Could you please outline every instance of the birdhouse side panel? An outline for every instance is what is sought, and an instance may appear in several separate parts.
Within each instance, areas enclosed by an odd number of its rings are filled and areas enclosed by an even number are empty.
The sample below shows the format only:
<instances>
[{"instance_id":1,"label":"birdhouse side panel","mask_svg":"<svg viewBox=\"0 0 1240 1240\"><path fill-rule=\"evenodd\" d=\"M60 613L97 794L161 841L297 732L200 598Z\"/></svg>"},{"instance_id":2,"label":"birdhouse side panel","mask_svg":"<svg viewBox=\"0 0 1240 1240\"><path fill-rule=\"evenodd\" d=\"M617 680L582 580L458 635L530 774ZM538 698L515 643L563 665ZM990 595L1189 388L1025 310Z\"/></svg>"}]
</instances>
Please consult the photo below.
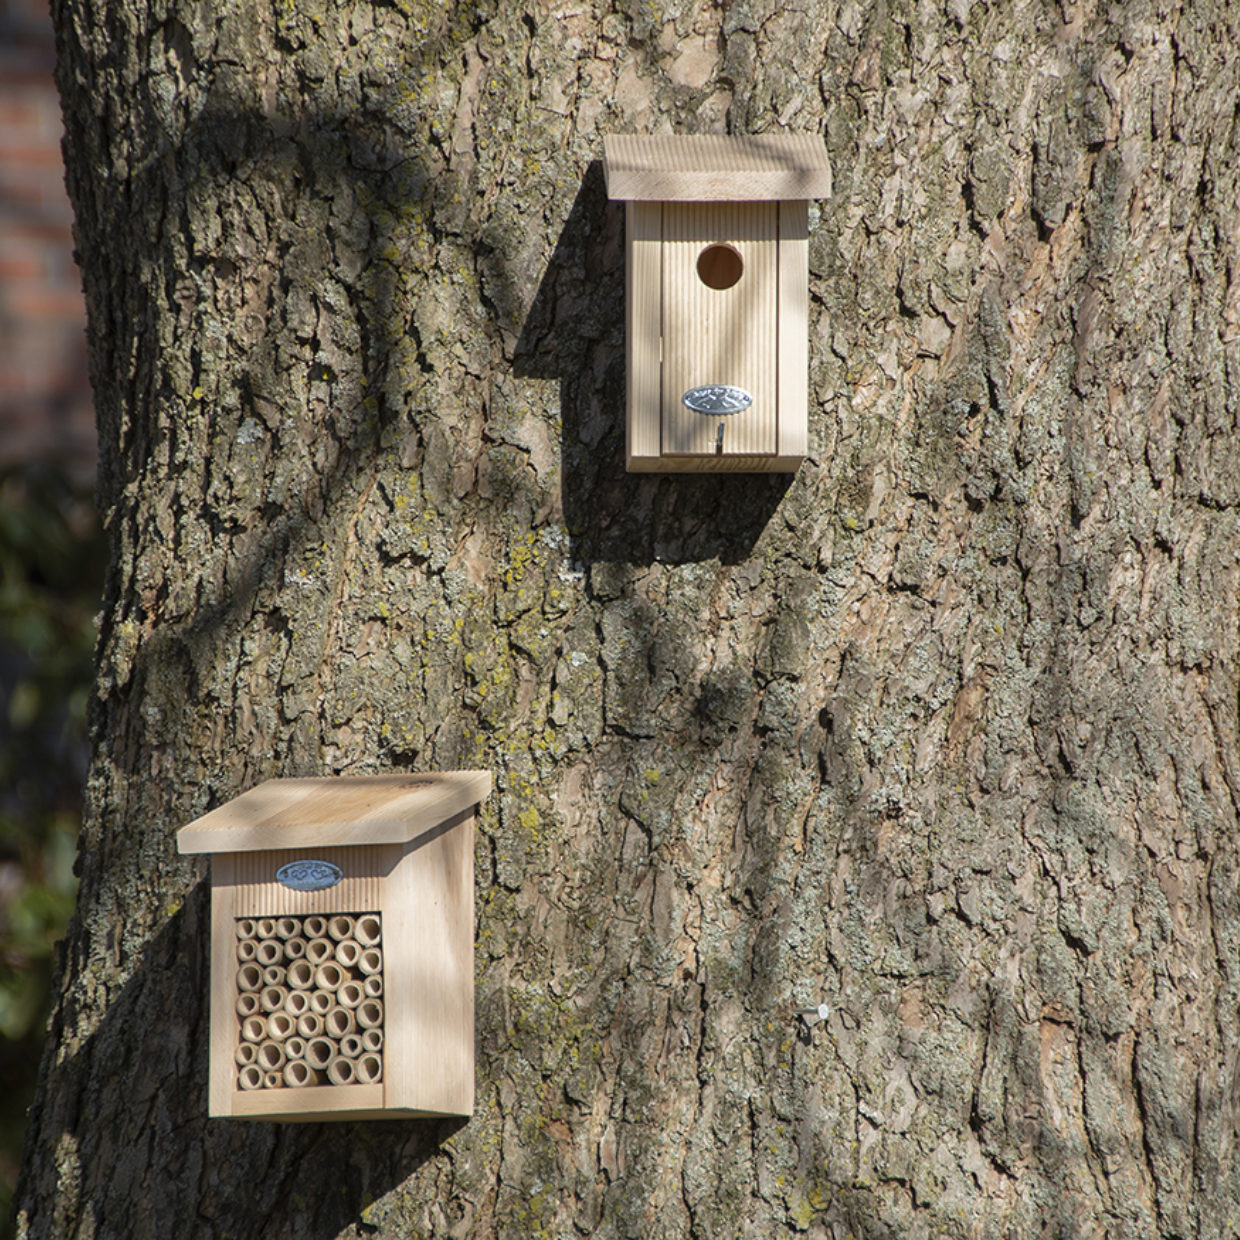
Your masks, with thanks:
<instances>
[{"instance_id":1,"label":"birdhouse side panel","mask_svg":"<svg viewBox=\"0 0 1240 1240\"><path fill-rule=\"evenodd\" d=\"M470 1115L474 1104L474 845L473 814L464 814L409 844L389 883L389 968L393 979L388 992L390 1043L387 1105L425 1114Z\"/></svg>"},{"instance_id":2,"label":"birdhouse side panel","mask_svg":"<svg viewBox=\"0 0 1240 1240\"><path fill-rule=\"evenodd\" d=\"M779 202L779 304L778 355L779 409L778 441L780 457L802 458L808 451L808 204L804 200Z\"/></svg>"},{"instance_id":3,"label":"birdhouse side panel","mask_svg":"<svg viewBox=\"0 0 1240 1240\"><path fill-rule=\"evenodd\" d=\"M209 1114L212 1118L232 1115L232 1102L237 1086L234 1058L238 1035L236 1004L239 992L234 965L236 915L234 901L235 888L232 882L234 854L212 856L211 928L209 1047Z\"/></svg>"},{"instance_id":4,"label":"birdhouse side panel","mask_svg":"<svg viewBox=\"0 0 1240 1240\"><path fill-rule=\"evenodd\" d=\"M778 203L730 202L726 203L666 203L663 209L662 321L663 325L662 450L663 455L719 455L719 427L723 426L722 455L774 454L777 448L778 390L777 342L779 250ZM752 398L752 404L741 412L717 416L685 407L684 393L707 384L742 387ZM712 273L712 259L718 258L719 273Z\"/></svg>"},{"instance_id":5,"label":"birdhouse side panel","mask_svg":"<svg viewBox=\"0 0 1240 1240\"><path fill-rule=\"evenodd\" d=\"M626 288L627 456L631 462L636 458L658 458L660 450L661 360L661 277L662 203L630 202L626 209Z\"/></svg>"}]
</instances>

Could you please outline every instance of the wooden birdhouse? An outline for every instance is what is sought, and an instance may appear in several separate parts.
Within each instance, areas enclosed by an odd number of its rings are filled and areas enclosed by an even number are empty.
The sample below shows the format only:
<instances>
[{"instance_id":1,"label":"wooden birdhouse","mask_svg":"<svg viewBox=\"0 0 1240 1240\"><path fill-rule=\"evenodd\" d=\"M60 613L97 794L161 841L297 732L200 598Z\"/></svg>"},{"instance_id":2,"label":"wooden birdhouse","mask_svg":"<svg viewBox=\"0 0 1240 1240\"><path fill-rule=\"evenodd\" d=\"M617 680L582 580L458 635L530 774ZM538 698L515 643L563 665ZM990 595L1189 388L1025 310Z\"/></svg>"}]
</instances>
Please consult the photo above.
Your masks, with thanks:
<instances>
[{"instance_id":1,"label":"wooden birdhouse","mask_svg":"<svg viewBox=\"0 0 1240 1240\"><path fill-rule=\"evenodd\" d=\"M476 807L491 791L489 773L467 771L435 774L278 779L265 782L183 828L178 835L179 852L211 855L210 1067L210 1116L293 1121L471 1114L474 1100L473 824Z\"/></svg>"},{"instance_id":2,"label":"wooden birdhouse","mask_svg":"<svg viewBox=\"0 0 1240 1240\"><path fill-rule=\"evenodd\" d=\"M808 318L808 199L830 194L830 170L822 140L810 135L765 134L754 136L610 136L605 139L604 165L609 198L626 201L627 468L639 472L795 472L807 450Z\"/></svg>"}]
</instances>

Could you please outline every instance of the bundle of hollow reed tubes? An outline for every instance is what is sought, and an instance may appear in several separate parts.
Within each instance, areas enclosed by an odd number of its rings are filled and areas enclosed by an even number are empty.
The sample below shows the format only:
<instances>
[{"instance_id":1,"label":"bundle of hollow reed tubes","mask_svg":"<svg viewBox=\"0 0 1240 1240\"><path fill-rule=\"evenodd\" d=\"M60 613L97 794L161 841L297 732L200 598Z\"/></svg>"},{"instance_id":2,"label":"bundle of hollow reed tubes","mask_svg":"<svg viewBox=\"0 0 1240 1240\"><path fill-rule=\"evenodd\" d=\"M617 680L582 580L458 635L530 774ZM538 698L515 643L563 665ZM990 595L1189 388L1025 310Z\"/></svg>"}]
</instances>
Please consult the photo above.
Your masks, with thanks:
<instances>
[{"instance_id":1,"label":"bundle of hollow reed tubes","mask_svg":"<svg viewBox=\"0 0 1240 1240\"><path fill-rule=\"evenodd\" d=\"M237 918L237 1012L240 1022L236 1058L239 1088L246 1090L321 1085L371 1084L382 1080L384 1031L383 974L381 919L377 913Z\"/></svg>"}]
</instances>

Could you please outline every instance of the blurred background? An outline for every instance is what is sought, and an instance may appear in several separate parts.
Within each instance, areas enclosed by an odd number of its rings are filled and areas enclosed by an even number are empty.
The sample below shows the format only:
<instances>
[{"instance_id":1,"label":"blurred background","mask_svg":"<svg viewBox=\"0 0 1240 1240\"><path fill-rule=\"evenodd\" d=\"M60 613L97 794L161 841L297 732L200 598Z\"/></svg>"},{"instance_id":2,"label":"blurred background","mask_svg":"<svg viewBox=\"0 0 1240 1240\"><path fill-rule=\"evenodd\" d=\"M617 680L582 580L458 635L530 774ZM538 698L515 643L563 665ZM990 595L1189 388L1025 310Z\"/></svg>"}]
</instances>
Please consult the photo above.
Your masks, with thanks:
<instances>
[{"instance_id":1,"label":"blurred background","mask_svg":"<svg viewBox=\"0 0 1240 1240\"><path fill-rule=\"evenodd\" d=\"M63 936L76 892L73 865L87 752L85 719L104 554L92 499L96 452L93 409L87 376L83 301L72 246L70 209L63 182L60 107L53 79L55 48L47 0L0 0L0 1235L7 1230L24 1128L44 1038L56 941Z\"/></svg>"}]
</instances>

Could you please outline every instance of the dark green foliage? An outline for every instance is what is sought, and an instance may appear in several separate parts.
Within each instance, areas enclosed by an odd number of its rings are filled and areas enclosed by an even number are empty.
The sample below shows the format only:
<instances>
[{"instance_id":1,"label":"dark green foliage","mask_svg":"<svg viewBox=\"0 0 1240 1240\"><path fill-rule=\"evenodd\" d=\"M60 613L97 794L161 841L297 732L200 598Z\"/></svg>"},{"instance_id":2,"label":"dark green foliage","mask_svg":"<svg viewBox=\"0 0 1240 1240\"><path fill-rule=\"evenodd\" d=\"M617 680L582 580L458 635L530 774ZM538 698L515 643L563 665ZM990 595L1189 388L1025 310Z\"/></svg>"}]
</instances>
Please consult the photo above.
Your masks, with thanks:
<instances>
[{"instance_id":1,"label":"dark green foliage","mask_svg":"<svg viewBox=\"0 0 1240 1240\"><path fill-rule=\"evenodd\" d=\"M91 674L94 631L91 621L101 582L103 549L93 508L84 490L53 470L28 468L0 473L0 1219L7 1219L47 1016L55 942L63 935L76 892L73 864L86 755L86 706Z\"/></svg>"}]
</instances>

